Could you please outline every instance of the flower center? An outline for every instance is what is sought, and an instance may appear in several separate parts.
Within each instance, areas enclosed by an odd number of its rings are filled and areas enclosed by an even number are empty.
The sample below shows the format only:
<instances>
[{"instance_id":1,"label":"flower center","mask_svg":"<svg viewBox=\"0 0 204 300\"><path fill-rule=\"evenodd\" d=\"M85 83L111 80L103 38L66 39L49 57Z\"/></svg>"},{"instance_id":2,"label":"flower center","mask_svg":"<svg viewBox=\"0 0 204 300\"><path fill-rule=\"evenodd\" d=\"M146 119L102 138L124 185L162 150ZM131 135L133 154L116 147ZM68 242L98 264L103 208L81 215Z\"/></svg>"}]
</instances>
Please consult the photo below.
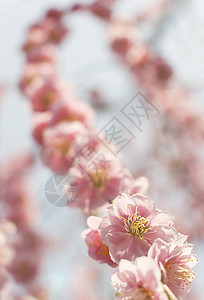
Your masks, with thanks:
<instances>
[{"instance_id":1,"label":"flower center","mask_svg":"<svg viewBox=\"0 0 204 300\"><path fill-rule=\"evenodd\" d=\"M150 300L152 299L152 295L151 291L148 290L144 288L140 288L138 291L138 294L137 294L135 299L133 300Z\"/></svg>"},{"instance_id":2,"label":"flower center","mask_svg":"<svg viewBox=\"0 0 204 300\"><path fill-rule=\"evenodd\" d=\"M194 272L185 268L184 265L185 264L176 263L169 261L166 265L165 269L166 269L167 276L173 285L181 285L181 288L184 289L184 286L190 285L194 277Z\"/></svg>"},{"instance_id":3,"label":"flower center","mask_svg":"<svg viewBox=\"0 0 204 300\"><path fill-rule=\"evenodd\" d=\"M43 95L42 102L44 107L47 108L50 106L53 101L53 94L51 92L47 92Z\"/></svg>"},{"instance_id":4,"label":"flower center","mask_svg":"<svg viewBox=\"0 0 204 300\"><path fill-rule=\"evenodd\" d=\"M132 214L133 215L128 216L128 217L127 221L126 219L123 220L124 224L124 227L128 233L129 234L133 236L139 237L142 239L143 239L143 235L147 232L149 228L148 224L149 222L148 217L147 219L139 215L139 214L138 210L137 212Z\"/></svg>"},{"instance_id":5,"label":"flower center","mask_svg":"<svg viewBox=\"0 0 204 300\"><path fill-rule=\"evenodd\" d=\"M57 148L60 152L61 154L65 156L69 152L70 146L66 141L60 140L57 144Z\"/></svg>"},{"instance_id":6,"label":"flower center","mask_svg":"<svg viewBox=\"0 0 204 300\"><path fill-rule=\"evenodd\" d=\"M97 170L92 173L91 173L90 177L91 181L95 188L100 189L104 189L105 186L108 179L104 171L105 170L99 169Z\"/></svg>"}]
</instances>

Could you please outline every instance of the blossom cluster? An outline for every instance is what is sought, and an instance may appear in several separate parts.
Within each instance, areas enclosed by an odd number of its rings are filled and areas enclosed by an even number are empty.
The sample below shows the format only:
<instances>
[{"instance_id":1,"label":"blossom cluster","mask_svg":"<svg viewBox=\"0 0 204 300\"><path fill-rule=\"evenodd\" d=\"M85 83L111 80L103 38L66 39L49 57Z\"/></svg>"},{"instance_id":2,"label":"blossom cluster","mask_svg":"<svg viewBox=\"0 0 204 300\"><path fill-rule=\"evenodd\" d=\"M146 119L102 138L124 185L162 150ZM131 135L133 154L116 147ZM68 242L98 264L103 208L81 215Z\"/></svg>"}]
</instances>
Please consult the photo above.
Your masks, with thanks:
<instances>
[{"instance_id":1,"label":"blossom cluster","mask_svg":"<svg viewBox=\"0 0 204 300\"><path fill-rule=\"evenodd\" d=\"M19 286L23 289L27 297L28 295L33 296L42 293L46 296L47 292L37 284L37 277L41 266L45 244L45 240L36 228L36 219L38 215L37 207L34 203L31 193L29 185L26 179L29 170L32 166L34 162L33 158L29 155L17 155L16 157L10 158L9 162L1 164L0 179L0 192L1 206L2 210L0 216L0 280L1 284L0 291L0 298L5 300L10 299L20 300L25 298L19 292Z\"/></svg>"},{"instance_id":2,"label":"blossom cluster","mask_svg":"<svg viewBox=\"0 0 204 300\"><path fill-rule=\"evenodd\" d=\"M57 72L56 61L56 46L65 38L65 33L69 33L63 22L64 12L56 10L50 10L43 19L29 29L27 39L23 49L26 55L27 61L19 86L22 92L29 99L29 103L34 113L34 120L33 137L41 148L41 155L43 163L54 172L64 174L71 173L73 178L69 186L73 187L77 185L79 189L77 197L74 202L68 204L72 207L78 207L89 215L87 222L89 228L82 232L82 237L86 242L90 257L101 263L106 263L110 266L118 269L111 279L112 284L116 292L115 297L122 300L143 299L165 300L170 299L171 292L177 297L185 297L189 291L191 282L195 275L192 269L198 261L197 257L193 252L193 245L187 242L187 236L181 234L174 228L174 218L170 213L158 209L153 201L145 195L148 188L148 181L146 177L135 178L124 165L121 156L115 157L104 147L102 142L96 138L95 113L90 105L78 99L75 95L73 85L61 79ZM133 51L127 54L133 38L132 33L125 30L123 36L120 29L111 43L113 50L140 66L146 63L148 53L147 49L140 48L141 58ZM102 1L96 1L92 6L74 6L65 13L80 10L89 11L110 23L111 17L110 0L104 5ZM171 75L171 71L161 60L156 64L147 63L153 70L158 67L161 77L160 84L164 84ZM146 70L142 73L144 82L149 82L145 75L154 73ZM102 218L94 215L104 213L104 209L107 213ZM131 69L136 70L138 65L130 65ZM65 189L65 195L69 192Z\"/></svg>"},{"instance_id":3,"label":"blossom cluster","mask_svg":"<svg viewBox=\"0 0 204 300\"><path fill-rule=\"evenodd\" d=\"M156 10L160 14L160 19L165 8L158 7L155 3L152 8L132 20L127 21L120 18L113 17L108 20L104 19L109 27L109 46L116 56L130 72L133 78L145 93L145 94L159 110L162 116L159 124L166 139L165 143L155 129L152 134L155 138L151 144L152 154L148 151L144 156L144 162L147 156L150 164L162 165L168 175L168 181L165 186L158 186L159 190L165 189L169 186L169 177L172 185L181 189L184 196L182 200L187 209L184 214L180 213L181 222L177 222L180 228L186 227L186 231L192 238L202 238L203 228L203 200L204 192L201 180L203 176L204 164L202 153L203 136L204 128L202 112L197 109L195 105L195 99L190 95L190 91L186 87L179 84L173 75L173 69L161 55L155 51L151 44L147 43L140 28L141 24L145 23L149 24L149 19L159 17L154 15ZM149 178L155 190L159 184L155 180L148 167L143 174ZM191 224L184 224L186 213L190 216L193 208L196 214L195 221ZM165 151L166 147L171 147L172 151ZM169 4L170 1L165 1L164 6ZM138 171L136 166L135 172Z\"/></svg>"}]
</instances>

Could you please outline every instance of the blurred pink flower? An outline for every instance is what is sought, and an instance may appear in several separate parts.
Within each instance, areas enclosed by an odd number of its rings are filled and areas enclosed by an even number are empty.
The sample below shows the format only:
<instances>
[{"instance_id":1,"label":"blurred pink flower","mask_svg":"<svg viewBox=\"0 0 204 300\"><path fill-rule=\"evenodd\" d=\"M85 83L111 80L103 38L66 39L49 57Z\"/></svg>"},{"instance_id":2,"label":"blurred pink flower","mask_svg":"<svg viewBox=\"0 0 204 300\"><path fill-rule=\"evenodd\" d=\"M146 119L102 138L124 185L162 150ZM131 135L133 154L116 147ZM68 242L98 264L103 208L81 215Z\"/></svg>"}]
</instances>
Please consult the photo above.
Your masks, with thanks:
<instances>
[{"instance_id":1,"label":"blurred pink flower","mask_svg":"<svg viewBox=\"0 0 204 300\"><path fill-rule=\"evenodd\" d=\"M36 142L40 144L44 143L43 142L43 133L44 129L46 129L50 123L50 122L52 118L52 113L49 111L45 112L37 113L34 115L33 122L33 130L32 135Z\"/></svg>"},{"instance_id":2,"label":"blurred pink flower","mask_svg":"<svg viewBox=\"0 0 204 300\"><path fill-rule=\"evenodd\" d=\"M37 215L37 212L34 205L30 200L29 202L25 202L20 205L19 204L12 207L10 206L8 210L7 217L10 220L19 228L23 228L29 225L30 222L33 222Z\"/></svg>"},{"instance_id":3,"label":"blurred pink flower","mask_svg":"<svg viewBox=\"0 0 204 300\"><path fill-rule=\"evenodd\" d=\"M56 69L53 63L48 63L42 62L44 63L31 63L27 64L23 72L22 77L19 83L19 88L20 86L21 91L26 97L30 98L37 87L44 82L50 80L54 78L56 79Z\"/></svg>"},{"instance_id":4,"label":"blurred pink flower","mask_svg":"<svg viewBox=\"0 0 204 300\"><path fill-rule=\"evenodd\" d=\"M59 101L55 102L51 108L53 115L53 116L51 120L51 126L52 126L60 122L65 121L69 122L78 121L82 122L87 128L89 128L93 126L95 119L95 113L94 111L89 104L85 103L73 98L71 101Z\"/></svg>"},{"instance_id":5,"label":"blurred pink flower","mask_svg":"<svg viewBox=\"0 0 204 300\"><path fill-rule=\"evenodd\" d=\"M10 300L11 299L6 297L8 297L9 290L8 292L9 288L9 278L8 274L5 270L1 268L0 271L0 299Z\"/></svg>"},{"instance_id":6,"label":"blurred pink flower","mask_svg":"<svg viewBox=\"0 0 204 300\"><path fill-rule=\"evenodd\" d=\"M33 110L41 112L49 110L51 106L56 101L65 98L69 99L71 96L71 91L66 83L62 81L60 81L56 79L50 79L44 81L36 87L32 94L30 98L32 105Z\"/></svg>"},{"instance_id":7,"label":"blurred pink flower","mask_svg":"<svg viewBox=\"0 0 204 300\"><path fill-rule=\"evenodd\" d=\"M39 300L49 300L50 298L50 297L49 293L47 289L38 285L36 285L36 282L35 284L30 286L29 289L30 294L34 297L35 297Z\"/></svg>"},{"instance_id":8,"label":"blurred pink flower","mask_svg":"<svg viewBox=\"0 0 204 300\"><path fill-rule=\"evenodd\" d=\"M0 224L0 269L7 267L12 261L15 255L15 252L12 246L11 245L12 239L14 236L16 232L16 228L14 224L10 222L6 221L1 221Z\"/></svg>"},{"instance_id":9,"label":"blurred pink flower","mask_svg":"<svg viewBox=\"0 0 204 300\"><path fill-rule=\"evenodd\" d=\"M83 162L83 160L78 163L71 171L72 176L73 175L74 179L73 183L70 184L74 186L76 185L79 186L79 191L78 196L74 202L69 205L73 207L78 207L85 210L87 213L94 209L95 209L106 204L112 200L120 193L121 187L125 187L124 181L126 169L122 165L120 159L117 159L105 151L103 152L99 149L97 150L93 154L88 161Z\"/></svg>"},{"instance_id":10,"label":"blurred pink flower","mask_svg":"<svg viewBox=\"0 0 204 300\"><path fill-rule=\"evenodd\" d=\"M179 234L175 240L171 243L167 243L160 239L157 239L153 244L149 250L148 256L154 259L158 264L161 270L162 274L162 279L163 281L177 297L185 297L190 290L190 285L196 274L191 269L197 264L198 260L196 255L192 253L193 249L193 245L186 243L187 236Z\"/></svg>"},{"instance_id":11,"label":"blurred pink flower","mask_svg":"<svg viewBox=\"0 0 204 300\"><path fill-rule=\"evenodd\" d=\"M125 178L124 179L123 184L121 187L121 193L125 192L130 195L137 194L145 194L147 191L149 186L149 182L147 178L142 176L136 179L131 175L127 169L127 174Z\"/></svg>"},{"instance_id":12,"label":"blurred pink flower","mask_svg":"<svg viewBox=\"0 0 204 300\"><path fill-rule=\"evenodd\" d=\"M57 21L58 20L60 20L63 16L64 11L62 10L57 9L53 8L52 8L48 10L46 14L46 17L51 18Z\"/></svg>"},{"instance_id":13,"label":"blurred pink flower","mask_svg":"<svg viewBox=\"0 0 204 300\"><path fill-rule=\"evenodd\" d=\"M14 259L14 260L12 264L9 268L9 270L17 283L28 283L32 282L35 278L38 272L41 260L41 258L38 254L40 253L36 253L31 251L30 252L24 251L19 251Z\"/></svg>"},{"instance_id":14,"label":"blurred pink flower","mask_svg":"<svg viewBox=\"0 0 204 300\"><path fill-rule=\"evenodd\" d=\"M27 295L29 294L25 295L21 297L16 298L16 300L42 300L31 295Z\"/></svg>"},{"instance_id":15,"label":"blurred pink flower","mask_svg":"<svg viewBox=\"0 0 204 300\"><path fill-rule=\"evenodd\" d=\"M53 44L59 44L64 38L68 31L67 27L65 27L58 13L58 17L52 13L52 15L48 14L43 20L36 24L30 27L27 38L26 43L23 47L23 50L27 53L37 46L40 45L52 43Z\"/></svg>"},{"instance_id":16,"label":"blurred pink flower","mask_svg":"<svg viewBox=\"0 0 204 300\"><path fill-rule=\"evenodd\" d=\"M27 58L28 62L38 63L41 62L55 63L56 55L56 48L54 45L50 44L47 44L43 45L37 46L31 49L27 54Z\"/></svg>"},{"instance_id":17,"label":"blurred pink flower","mask_svg":"<svg viewBox=\"0 0 204 300\"><path fill-rule=\"evenodd\" d=\"M167 241L171 241L175 235L175 231L172 225L174 222L174 217L167 212L156 209L154 202L149 198L139 194L131 195L124 194L115 198L112 205L107 208L108 212L107 217L104 217L100 225L99 230L103 242L109 247L111 258L116 262L123 258L133 260L139 256L146 255L149 248L155 239L159 238L159 237Z\"/></svg>"},{"instance_id":18,"label":"blurred pink flower","mask_svg":"<svg viewBox=\"0 0 204 300\"><path fill-rule=\"evenodd\" d=\"M111 279L112 287L116 290L115 299L120 300L145 300L149 299L156 300L168 300L168 298L164 291L163 286L161 282L161 273L156 262L152 259L148 257L139 257L133 262L123 259L119 262L119 271L112 275Z\"/></svg>"},{"instance_id":19,"label":"blurred pink flower","mask_svg":"<svg viewBox=\"0 0 204 300\"><path fill-rule=\"evenodd\" d=\"M76 157L76 144L85 141L88 134L87 130L82 123L78 122L73 122L69 124L64 122L54 126L56 127L45 129L43 137L43 142L42 159L45 165L52 169L55 173L66 173L72 165L74 160Z\"/></svg>"},{"instance_id":20,"label":"blurred pink flower","mask_svg":"<svg viewBox=\"0 0 204 300\"><path fill-rule=\"evenodd\" d=\"M106 263L112 267L116 267L118 265L112 261L109 254L109 250L107 246L101 241L100 235L98 231L98 228L102 219L98 217L92 216L90 216L87 220L87 225L90 227L82 232L82 239L84 239L88 247L88 253L90 257L100 262L101 263Z\"/></svg>"},{"instance_id":21,"label":"blurred pink flower","mask_svg":"<svg viewBox=\"0 0 204 300\"><path fill-rule=\"evenodd\" d=\"M135 31L130 25L123 22L117 21L116 22L115 20L110 23L109 30L110 41L112 49L117 53L121 55L126 55L126 54L128 50L132 45L135 38Z\"/></svg>"}]
</instances>

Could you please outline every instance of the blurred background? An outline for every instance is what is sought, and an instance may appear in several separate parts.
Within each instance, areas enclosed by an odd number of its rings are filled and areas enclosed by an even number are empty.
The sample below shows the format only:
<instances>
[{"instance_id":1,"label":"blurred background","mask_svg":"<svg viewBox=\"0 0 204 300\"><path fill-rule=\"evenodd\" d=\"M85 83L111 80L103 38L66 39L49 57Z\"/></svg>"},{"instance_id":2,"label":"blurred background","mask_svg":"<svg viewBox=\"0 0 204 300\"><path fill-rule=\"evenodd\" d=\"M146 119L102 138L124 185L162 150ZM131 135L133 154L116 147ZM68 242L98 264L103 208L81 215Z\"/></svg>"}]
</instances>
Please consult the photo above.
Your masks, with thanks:
<instances>
[{"instance_id":1,"label":"blurred background","mask_svg":"<svg viewBox=\"0 0 204 300\"><path fill-rule=\"evenodd\" d=\"M146 44L155 54L146 67L128 64L114 46L114 37L109 24L96 15L82 12L63 18L71 32L58 48L58 71L61 76L71 82L79 98L93 105L97 112L97 128L103 128L112 117L117 117L136 137L120 152L126 165L136 177L146 175L150 182L150 187L147 194L155 200L160 208L169 210L176 216L178 229L190 236L190 241L195 243L195 251L200 261L195 271L196 272L191 299L202 299L201 290L204 274L203 262L204 256L204 226L203 222L204 204L203 180L204 176L203 151L204 124L203 120L204 102L203 98L204 94L204 13L202 0L185 0L164 1L160 0L128 1L120 1L114 3L114 13L123 20L128 20L133 28L139 47ZM71 300L90 299L113 299L114 294L109 281L112 270L107 266L99 264L88 257L87 248L81 237L81 232L86 226L86 219L79 210L66 207L60 208L49 203L45 196L44 188L52 173L40 160L40 148L32 138L32 122L33 114L28 101L21 93L18 85L26 62L22 47L25 41L28 28L42 18L49 8L63 9L77 2L68 0L37 0L33 1L17 0L0 0L0 67L0 142L0 163L3 185L5 172L11 174L13 170L27 182L29 196L29 200L35 208L30 208L36 233L41 236L44 247L39 269L35 279L37 288L28 283L31 289L41 290L45 289L44 294L49 293L49 297L40 299L67 299ZM120 111L139 91L149 98L160 112L159 116L146 121L141 133ZM12 283L19 295L24 289L25 278ZM158 63L160 78L152 66ZM190 120L188 106L197 122ZM25 161L25 155L32 155L32 162ZM39 258L33 251L33 262ZM93 1L80 1L85 5ZM166 85L170 75L172 83ZM162 61L157 62L157 56L162 57ZM188 122L182 122L186 116ZM34 281L32 275L30 281Z\"/></svg>"}]
</instances>

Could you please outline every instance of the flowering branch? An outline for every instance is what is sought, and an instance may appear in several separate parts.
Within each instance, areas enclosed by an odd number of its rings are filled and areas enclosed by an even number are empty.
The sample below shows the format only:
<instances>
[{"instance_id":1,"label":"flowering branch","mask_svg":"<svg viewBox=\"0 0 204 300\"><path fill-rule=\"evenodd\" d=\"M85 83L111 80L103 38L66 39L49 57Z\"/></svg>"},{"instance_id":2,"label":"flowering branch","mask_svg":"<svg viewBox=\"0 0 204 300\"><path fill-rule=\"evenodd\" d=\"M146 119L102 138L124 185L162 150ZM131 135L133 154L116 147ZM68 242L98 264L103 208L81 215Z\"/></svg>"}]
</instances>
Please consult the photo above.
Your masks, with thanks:
<instances>
[{"instance_id":1,"label":"flowering branch","mask_svg":"<svg viewBox=\"0 0 204 300\"><path fill-rule=\"evenodd\" d=\"M79 208L86 214L91 216L87 219L88 228L82 232L82 237L87 244L89 256L101 263L106 263L118 270L111 278L112 286L116 291L116 299L124 300L128 299L178 299L175 297L185 296L190 290L190 285L195 275L192 269L198 261L197 257L193 252L193 245L187 243L187 237L176 230L174 226L174 218L170 213L158 209L153 201L145 195L148 187L148 180L144 177L135 179L128 169L124 165L120 155L116 158L104 146L106 139L105 133L100 139L96 138L95 113L92 107L77 99L70 84L62 80L56 72L56 47L64 38L68 31L63 22L64 11L49 10L44 19L30 28L24 48L27 59L27 65L22 76L20 87L25 96L30 99L31 106L35 115L33 137L42 149L42 162L54 172L65 174L69 172L73 177L69 186L74 190L78 186L77 196L70 204L68 200L69 191L65 182L65 196L67 196L67 205ZM155 89L159 89L167 83L172 73L170 68L161 61L150 55L146 46L142 45L139 50L141 57L137 56L132 32L120 21L112 18L112 11L109 5L115 1L107 1L105 6L103 1L99 0L90 6L83 7L82 11L88 11L119 28L121 30L114 30L111 44L113 51L120 55L135 73L142 71L141 85L146 87L152 79ZM70 13L80 10L80 6L75 6L65 11ZM113 150L118 148L111 141L109 145ZM100 212L101 218L94 216L96 210ZM150 80L148 76L152 73L157 75ZM154 95L155 90L149 89L149 95ZM130 45L133 51L127 55ZM154 72L148 70L150 65Z\"/></svg>"}]
</instances>

